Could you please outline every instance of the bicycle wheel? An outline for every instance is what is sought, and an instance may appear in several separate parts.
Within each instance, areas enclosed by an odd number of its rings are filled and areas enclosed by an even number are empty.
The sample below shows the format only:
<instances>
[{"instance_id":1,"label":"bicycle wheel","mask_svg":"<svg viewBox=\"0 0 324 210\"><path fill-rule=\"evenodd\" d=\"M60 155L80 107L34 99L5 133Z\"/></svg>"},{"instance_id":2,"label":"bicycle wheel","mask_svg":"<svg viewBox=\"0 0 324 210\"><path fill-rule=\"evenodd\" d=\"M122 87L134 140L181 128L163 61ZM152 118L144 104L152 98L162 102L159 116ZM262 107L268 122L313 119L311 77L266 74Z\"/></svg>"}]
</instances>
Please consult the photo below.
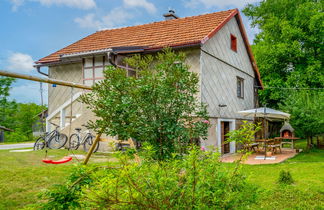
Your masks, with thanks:
<instances>
[{"instance_id":1,"label":"bicycle wheel","mask_svg":"<svg viewBox=\"0 0 324 210\"><path fill-rule=\"evenodd\" d=\"M88 152L89 151L91 147L94 142L94 136L90 135L91 136L88 136L86 140L85 140L83 145L84 147L84 151ZM99 147L99 142L98 142L93 152L93 153L97 152L97 151Z\"/></svg>"},{"instance_id":2,"label":"bicycle wheel","mask_svg":"<svg viewBox=\"0 0 324 210\"><path fill-rule=\"evenodd\" d=\"M63 147L66 143L68 138L67 137L65 134L62 134L58 132L53 137L49 139L48 143L48 147L52 149L59 149Z\"/></svg>"},{"instance_id":3,"label":"bicycle wheel","mask_svg":"<svg viewBox=\"0 0 324 210\"><path fill-rule=\"evenodd\" d=\"M72 149L77 150L79 148L80 144L80 140L78 135L77 134L73 134L70 136L69 145L69 149Z\"/></svg>"},{"instance_id":4,"label":"bicycle wheel","mask_svg":"<svg viewBox=\"0 0 324 210\"><path fill-rule=\"evenodd\" d=\"M46 142L45 144L45 139L43 137L39 137L35 142L33 149L34 150L41 150L45 148Z\"/></svg>"}]
</instances>

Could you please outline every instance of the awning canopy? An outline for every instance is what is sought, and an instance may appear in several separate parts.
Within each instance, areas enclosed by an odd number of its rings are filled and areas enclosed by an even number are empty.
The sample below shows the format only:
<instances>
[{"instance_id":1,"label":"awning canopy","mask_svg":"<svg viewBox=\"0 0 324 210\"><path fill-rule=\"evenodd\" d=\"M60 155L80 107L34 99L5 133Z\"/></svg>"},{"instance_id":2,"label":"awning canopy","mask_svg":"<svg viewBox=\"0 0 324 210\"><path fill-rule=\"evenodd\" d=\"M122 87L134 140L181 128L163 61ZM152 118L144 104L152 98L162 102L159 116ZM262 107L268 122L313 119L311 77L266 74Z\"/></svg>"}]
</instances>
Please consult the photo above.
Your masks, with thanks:
<instances>
[{"instance_id":1,"label":"awning canopy","mask_svg":"<svg viewBox=\"0 0 324 210\"><path fill-rule=\"evenodd\" d=\"M261 108L246 110L237 112L239 113L246 117L256 117L272 119L281 119L283 120L288 119L290 118L290 114L276 110L270 108L264 107L259 107Z\"/></svg>"}]
</instances>

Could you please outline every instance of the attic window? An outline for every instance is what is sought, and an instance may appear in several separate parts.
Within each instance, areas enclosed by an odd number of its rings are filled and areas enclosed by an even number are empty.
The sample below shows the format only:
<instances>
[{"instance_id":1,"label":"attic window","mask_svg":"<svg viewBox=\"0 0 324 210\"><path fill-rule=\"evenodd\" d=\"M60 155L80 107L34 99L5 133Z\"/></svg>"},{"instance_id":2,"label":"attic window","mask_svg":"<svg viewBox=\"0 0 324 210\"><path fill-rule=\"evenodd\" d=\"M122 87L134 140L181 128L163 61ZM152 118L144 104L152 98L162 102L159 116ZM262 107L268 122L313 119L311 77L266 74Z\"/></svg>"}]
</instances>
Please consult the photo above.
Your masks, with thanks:
<instances>
[{"instance_id":1,"label":"attic window","mask_svg":"<svg viewBox=\"0 0 324 210\"><path fill-rule=\"evenodd\" d=\"M231 42L231 49L236 52L237 52L237 40L236 35L235 37L232 33L230 36Z\"/></svg>"},{"instance_id":2,"label":"attic window","mask_svg":"<svg viewBox=\"0 0 324 210\"><path fill-rule=\"evenodd\" d=\"M237 77L237 96L238 98L242 98L243 100L244 96L244 79L240 77Z\"/></svg>"},{"instance_id":3,"label":"attic window","mask_svg":"<svg viewBox=\"0 0 324 210\"><path fill-rule=\"evenodd\" d=\"M92 57L84 58L83 61L83 83L90 86L94 85L94 83L104 79L103 71L108 62L105 62L105 56L99 56L97 57Z\"/></svg>"}]
</instances>

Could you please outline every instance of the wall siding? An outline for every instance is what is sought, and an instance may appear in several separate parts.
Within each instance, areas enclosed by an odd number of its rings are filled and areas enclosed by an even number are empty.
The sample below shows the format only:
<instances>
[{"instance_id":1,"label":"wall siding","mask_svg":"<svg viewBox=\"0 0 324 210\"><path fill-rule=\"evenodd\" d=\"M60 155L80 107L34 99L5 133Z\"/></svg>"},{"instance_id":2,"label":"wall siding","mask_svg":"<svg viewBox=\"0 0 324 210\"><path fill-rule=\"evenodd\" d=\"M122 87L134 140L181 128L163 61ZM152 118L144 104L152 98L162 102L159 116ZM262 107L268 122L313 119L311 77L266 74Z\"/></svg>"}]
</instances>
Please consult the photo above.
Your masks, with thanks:
<instances>
[{"instance_id":1,"label":"wall siding","mask_svg":"<svg viewBox=\"0 0 324 210\"><path fill-rule=\"evenodd\" d=\"M53 79L55 79L73 82L82 84L82 65L81 63L77 63L75 64L71 64L61 65L49 67L49 77ZM68 100L70 99L71 95L71 88L69 87L57 85L56 88L49 84L48 91L48 102L49 114L50 114ZM80 91L83 91L80 89L74 88L73 92L74 94ZM69 112L67 112L67 115L69 115Z\"/></svg>"},{"instance_id":2,"label":"wall siding","mask_svg":"<svg viewBox=\"0 0 324 210\"><path fill-rule=\"evenodd\" d=\"M49 70L50 78L73 82L82 84L82 62L79 63L54 66L50 67ZM52 85L49 85L48 95L49 107L49 115L58 108L64 103L68 100L70 100L71 94L71 88L62 86L52 87ZM86 109L86 105L80 103L76 101L73 105L72 115L80 114L82 116L73 121L70 129L70 126L65 127L62 131L63 133L68 134L71 130L74 131L74 128L79 127L83 124L85 124L87 120L95 120L96 118L94 114L90 110ZM200 49L189 49L184 51L187 56L185 63L190 66L190 71L197 73L200 79ZM59 124L59 114L51 121L54 123ZM66 110L66 115L70 117L70 109L69 106ZM74 94L78 92L84 90L78 89L74 89ZM200 101L200 91L197 96ZM69 123L69 118L66 118L66 123Z\"/></svg>"},{"instance_id":3,"label":"wall siding","mask_svg":"<svg viewBox=\"0 0 324 210\"><path fill-rule=\"evenodd\" d=\"M201 96L203 102L208 104L208 111L211 117L224 118L242 118L242 116L236 113L241 110L254 108L254 85L255 75L251 63L235 18L233 18L214 36L202 46L201 59L202 78L201 90L202 94ZM238 98L237 95L237 77L240 77L244 79L244 99ZM230 33L237 37L237 52L232 51L230 46ZM224 104L228 107L219 107L219 104Z\"/></svg>"}]
</instances>

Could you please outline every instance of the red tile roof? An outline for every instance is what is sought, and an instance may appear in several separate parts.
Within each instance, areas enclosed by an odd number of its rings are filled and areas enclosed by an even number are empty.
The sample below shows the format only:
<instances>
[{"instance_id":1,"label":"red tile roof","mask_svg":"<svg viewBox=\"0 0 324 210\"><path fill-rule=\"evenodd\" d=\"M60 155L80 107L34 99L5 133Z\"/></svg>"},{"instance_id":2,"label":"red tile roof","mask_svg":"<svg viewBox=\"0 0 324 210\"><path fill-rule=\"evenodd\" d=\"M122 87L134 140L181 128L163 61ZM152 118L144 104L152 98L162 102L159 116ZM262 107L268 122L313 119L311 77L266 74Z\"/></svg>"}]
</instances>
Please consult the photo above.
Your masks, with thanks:
<instances>
[{"instance_id":1,"label":"red tile roof","mask_svg":"<svg viewBox=\"0 0 324 210\"><path fill-rule=\"evenodd\" d=\"M170 20L151 23L142 25L99 31L84 38L37 61L38 64L45 64L60 61L60 55L95 51L118 47L125 47L144 46L148 49L157 49L167 47L183 46L197 44L203 44L228 22L232 17L236 16L250 59L260 85L263 88L260 74L251 50L241 17L237 9L224 11L201 15Z\"/></svg>"},{"instance_id":2,"label":"red tile roof","mask_svg":"<svg viewBox=\"0 0 324 210\"><path fill-rule=\"evenodd\" d=\"M179 46L196 43L200 43L205 37L217 28L222 25L222 23L237 13L236 9L232 10L224 11L214 13L196 16L182 18L164 21L129 27L99 31L84 38L72 44L37 61L36 63L46 63L55 62L60 60L60 55L65 54L75 53L98 50L111 48L113 47L146 46L151 49L154 48L158 48L170 46Z\"/></svg>"}]
</instances>

